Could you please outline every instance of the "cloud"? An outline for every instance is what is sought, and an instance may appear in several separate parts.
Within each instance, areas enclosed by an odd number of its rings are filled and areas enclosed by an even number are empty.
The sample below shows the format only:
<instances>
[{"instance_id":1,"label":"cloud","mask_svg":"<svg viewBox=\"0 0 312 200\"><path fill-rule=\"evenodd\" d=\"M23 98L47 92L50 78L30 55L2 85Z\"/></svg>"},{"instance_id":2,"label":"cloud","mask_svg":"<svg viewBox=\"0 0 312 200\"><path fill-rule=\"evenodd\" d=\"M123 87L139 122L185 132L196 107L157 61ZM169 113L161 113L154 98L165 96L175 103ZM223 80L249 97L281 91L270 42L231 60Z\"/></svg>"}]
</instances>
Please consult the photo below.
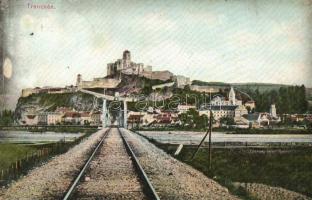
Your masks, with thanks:
<instances>
[{"instance_id":1,"label":"cloud","mask_svg":"<svg viewBox=\"0 0 312 200\"><path fill-rule=\"evenodd\" d=\"M173 30L176 28L176 24L175 22L171 20L162 13L150 13L143 16L140 16L138 20L138 22L141 26L143 30L144 29L148 31L166 31Z\"/></svg>"},{"instance_id":2,"label":"cloud","mask_svg":"<svg viewBox=\"0 0 312 200\"><path fill-rule=\"evenodd\" d=\"M259 44L259 38L258 34L256 34L246 30L238 30L230 36L229 37L229 41L236 47L242 48L243 47L253 47Z\"/></svg>"},{"instance_id":3,"label":"cloud","mask_svg":"<svg viewBox=\"0 0 312 200\"><path fill-rule=\"evenodd\" d=\"M187 16L189 21L198 23L204 25L211 26L209 27L219 26L224 24L227 23L227 16L221 13L217 13L213 11L209 11L211 12L199 12L189 13Z\"/></svg>"},{"instance_id":4,"label":"cloud","mask_svg":"<svg viewBox=\"0 0 312 200\"><path fill-rule=\"evenodd\" d=\"M287 48L292 48L297 47L295 48L300 48L304 45L305 45L310 41L307 41L309 37L308 36L309 30L308 32L308 27L309 27L306 21L305 20L300 18L292 21L283 22L275 25L272 29L271 36L276 39L280 39L280 38L284 39L287 44Z\"/></svg>"}]
</instances>

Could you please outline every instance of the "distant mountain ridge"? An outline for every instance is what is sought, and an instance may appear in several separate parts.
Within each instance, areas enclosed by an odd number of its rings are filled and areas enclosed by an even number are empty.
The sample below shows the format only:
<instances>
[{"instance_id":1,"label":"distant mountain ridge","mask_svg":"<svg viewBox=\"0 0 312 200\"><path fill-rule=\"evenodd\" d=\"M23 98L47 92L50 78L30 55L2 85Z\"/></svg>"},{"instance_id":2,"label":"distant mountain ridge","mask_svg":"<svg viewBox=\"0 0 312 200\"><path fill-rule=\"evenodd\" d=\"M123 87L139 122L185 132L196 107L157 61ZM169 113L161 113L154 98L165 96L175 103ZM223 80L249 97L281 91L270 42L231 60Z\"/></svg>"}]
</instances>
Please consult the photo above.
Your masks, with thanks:
<instances>
[{"instance_id":1,"label":"distant mountain ridge","mask_svg":"<svg viewBox=\"0 0 312 200\"><path fill-rule=\"evenodd\" d=\"M246 90L251 89L249 90L254 90L258 89L260 91L258 92L263 92L271 90L277 90L281 87L285 87L292 86L291 84L286 84L266 83L249 82L243 83L235 83L215 82L207 82L199 80L193 80L192 83L192 85L212 86L221 87L228 87L233 86L237 89L242 90ZM312 88L306 88L306 94L307 98L311 98L312 101Z\"/></svg>"}]
</instances>

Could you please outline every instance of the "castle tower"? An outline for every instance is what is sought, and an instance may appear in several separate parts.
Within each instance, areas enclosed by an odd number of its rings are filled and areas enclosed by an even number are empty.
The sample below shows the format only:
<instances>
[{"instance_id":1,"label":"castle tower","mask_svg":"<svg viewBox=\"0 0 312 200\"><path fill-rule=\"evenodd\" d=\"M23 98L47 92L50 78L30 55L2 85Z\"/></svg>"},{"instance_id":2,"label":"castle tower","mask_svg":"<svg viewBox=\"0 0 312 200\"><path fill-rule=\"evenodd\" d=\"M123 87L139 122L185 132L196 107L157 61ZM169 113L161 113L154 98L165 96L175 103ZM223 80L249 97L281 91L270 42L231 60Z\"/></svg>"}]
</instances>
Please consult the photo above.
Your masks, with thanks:
<instances>
[{"instance_id":1,"label":"castle tower","mask_svg":"<svg viewBox=\"0 0 312 200\"><path fill-rule=\"evenodd\" d=\"M123 53L123 60L127 60L131 61L131 54L129 50L125 50Z\"/></svg>"},{"instance_id":2,"label":"castle tower","mask_svg":"<svg viewBox=\"0 0 312 200\"><path fill-rule=\"evenodd\" d=\"M277 118L277 116L275 104L272 104L270 108L270 113L272 117Z\"/></svg>"},{"instance_id":3,"label":"castle tower","mask_svg":"<svg viewBox=\"0 0 312 200\"><path fill-rule=\"evenodd\" d=\"M130 67L131 59L131 55L130 51L126 50L123 52L123 69L128 68Z\"/></svg>"},{"instance_id":4,"label":"castle tower","mask_svg":"<svg viewBox=\"0 0 312 200\"><path fill-rule=\"evenodd\" d=\"M231 87L228 98L229 98L229 100L231 104L232 105L236 105L236 101L235 92L233 88L234 87Z\"/></svg>"},{"instance_id":5,"label":"castle tower","mask_svg":"<svg viewBox=\"0 0 312 200\"><path fill-rule=\"evenodd\" d=\"M81 74L78 74L77 77L76 84L77 88L80 84L82 80L82 78Z\"/></svg>"}]
</instances>

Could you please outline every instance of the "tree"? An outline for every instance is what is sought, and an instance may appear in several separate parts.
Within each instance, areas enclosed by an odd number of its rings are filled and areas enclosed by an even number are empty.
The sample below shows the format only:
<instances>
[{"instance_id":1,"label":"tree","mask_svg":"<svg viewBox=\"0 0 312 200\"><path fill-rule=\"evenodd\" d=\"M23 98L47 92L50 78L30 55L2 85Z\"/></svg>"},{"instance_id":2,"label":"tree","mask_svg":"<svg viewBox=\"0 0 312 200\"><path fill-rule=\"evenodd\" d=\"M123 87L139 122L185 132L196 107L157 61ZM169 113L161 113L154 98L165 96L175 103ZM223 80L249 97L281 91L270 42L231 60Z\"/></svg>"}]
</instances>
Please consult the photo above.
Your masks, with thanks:
<instances>
[{"instance_id":1,"label":"tree","mask_svg":"<svg viewBox=\"0 0 312 200\"><path fill-rule=\"evenodd\" d=\"M307 129L312 132L312 122L309 122L307 125Z\"/></svg>"},{"instance_id":2,"label":"tree","mask_svg":"<svg viewBox=\"0 0 312 200\"><path fill-rule=\"evenodd\" d=\"M251 107L250 106L246 106L246 108L249 114L251 111Z\"/></svg>"},{"instance_id":3,"label":"tree","mask_svg":"<svg viewBox=\"0 0 312 200\"><path fill-rule=\"evenodd\" d=\"M235 122L233 118L229 117L222 117L221 119L220 117L220 122L221 124L230 125L235 125Z\"/></svg>"},{"instance_id":4,"label":"tree","mask_svg":"<svg viewBox=\"0 0 312 200\"><path fill-rule=\"evenodd\" d=\"M14 122L14 115L13 111L9 110L3 110L1 114L0 112L0 125L4 126L8 126L13 124Z\"/></svg>"},{"instance_id":5,"label":"tree","mask_svg":"<svg viewBox=\"0 0 312 200\"><path fill-rule=\"evenodd\" d=\"M181 113L179 116L179 120L181 121L182 125L182 127L186 127L185 126L190 124L189 118L187 114L188 113Z\"/></svg>"},{"instance_id":6,"label":"tree","mask_svg":"<svg viewBox=\"0 0 312 200\"><path fill-rule=\"evenodd\" d=\"M254 90L249 89L247 92L256 102L256 110L254 111L261 112L267 112L269 109L271 104L276 104L277 111L279 114L283 114L306 113L308 110L308 102L306 98L306 90L304 85L300 85L302 86L296 86L280 87L278 90L274 89L268 91L260 92L258 89Z\"/></svg>"},{"instance_id":7,"label":"tree","mask_svg":"<svg viewBox=\"0 0 312 200\"><path fill-rule=\"evenodd\" d=\"M191 90L189 85L185 85L184 88L184 89L186 92L190 92Z\"/></svg>"},{"instance_id":8,"label":"tree","mask_svg":"<svg viewBox=\"0 0 312 200\"><path fill-rule=\"evenodd\" d=\"M202 115L200 116L198 111L194 109L189 109L188 111L179 115L179 118L181 122L183 127L187 126L190 127L201 129L206 127L208 123L208 119L207 115Z\"/></svg>"},{"instance_id":9,"label":"tree","mask_svg":"<svg viewBox=\"0 0 312 200\"><path fill-rule=\"evenodd\" d=\"M207 115L204 114L200 116L199 117L197 121L196 120L197 124L196 126L201 129L206 128L208 125L208 120L209 120Z\"/></svg>"}]
</instances>

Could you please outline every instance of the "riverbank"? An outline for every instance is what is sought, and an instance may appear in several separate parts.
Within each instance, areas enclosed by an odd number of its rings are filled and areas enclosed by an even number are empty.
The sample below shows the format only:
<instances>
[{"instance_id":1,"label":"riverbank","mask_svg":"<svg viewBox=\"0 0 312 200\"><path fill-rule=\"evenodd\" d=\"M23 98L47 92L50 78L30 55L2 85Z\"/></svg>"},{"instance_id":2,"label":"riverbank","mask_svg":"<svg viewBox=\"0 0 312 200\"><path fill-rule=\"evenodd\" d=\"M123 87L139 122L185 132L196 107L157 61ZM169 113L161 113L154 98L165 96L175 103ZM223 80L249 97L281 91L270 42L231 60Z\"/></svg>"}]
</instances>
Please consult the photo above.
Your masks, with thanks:
<instances>
[{"instance_id":1,"label":"riverbank","mask_svg":"<svg viewBox=\"0 0 312 200\"><path fill-rule=\"evenodd\" d=\"M229 146L250 146L273 145L277 146L304 145L312 145L312 134L229 134L222 132L212 132L212 144L216 145L228 147ZM206 132L180 131L139 131L139 133L147 137L160 143L169 144L177 144L194 145L198 145L204 136ZM204 145L208 143L208 136L204 143Z\"/></svg>"}]
</instances>

